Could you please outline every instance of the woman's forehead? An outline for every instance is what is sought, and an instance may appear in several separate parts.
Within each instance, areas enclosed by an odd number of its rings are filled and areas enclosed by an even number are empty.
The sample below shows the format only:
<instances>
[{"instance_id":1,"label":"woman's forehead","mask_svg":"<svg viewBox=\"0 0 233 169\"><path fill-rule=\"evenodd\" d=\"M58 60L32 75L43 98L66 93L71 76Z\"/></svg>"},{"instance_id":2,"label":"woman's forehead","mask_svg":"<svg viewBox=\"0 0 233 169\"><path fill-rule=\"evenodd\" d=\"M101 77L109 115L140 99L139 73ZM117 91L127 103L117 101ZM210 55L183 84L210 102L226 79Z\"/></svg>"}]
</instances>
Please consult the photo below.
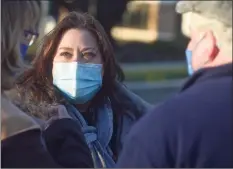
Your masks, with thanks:
<instances>
[{"instance_id":1,"label":"woman's forehead","mask_svg":"<svg viewBox=\"0 0 233 169\"><path fill-rule=\"evenodd\" d=\"M74 47L84 47L95 48L97 46L97 42L93 35L88 30L80 29L71 29L67 31L66 31L63 35L59 46Z\"/></svg>"}]
</instances>

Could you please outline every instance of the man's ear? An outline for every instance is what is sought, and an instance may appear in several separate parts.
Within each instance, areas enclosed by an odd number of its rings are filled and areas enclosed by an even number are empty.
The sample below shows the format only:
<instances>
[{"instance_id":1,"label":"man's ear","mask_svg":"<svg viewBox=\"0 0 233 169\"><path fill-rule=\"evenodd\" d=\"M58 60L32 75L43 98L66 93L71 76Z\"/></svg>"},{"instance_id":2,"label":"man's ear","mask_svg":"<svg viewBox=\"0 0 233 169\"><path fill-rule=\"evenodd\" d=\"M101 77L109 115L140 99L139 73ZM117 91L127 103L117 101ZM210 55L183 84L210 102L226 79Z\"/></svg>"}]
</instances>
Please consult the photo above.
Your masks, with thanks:
<instances>
[{"instance_id":1,"label":"man's ear","mask_svg":"<svg viewBox=\"0 0 233 169\"><path fill-rule=\"evenodd\" d=\"M215 59L219 51L219 48L217 46L217 42L215 37L212 31L207 31L206 34L203 44L206 52L205 51L205 55L207 55L209 59L209 61L211 61Z\"/></svg>"},{"instance_id":2,"label":"man's ear","mask_svg":"<svg viewBox=\"0 0 233 169\"><path fill-rule=\"evenodd\" d=\"M187 47L187 49L191 50L192 51L193 51L205 36L206 32L192 30L191 33L191 37L190 37L191 39Z\"/></svg>"},{"instance_id":3,"label":"man's ear","mask_svg":"<svg viewBox=\"0 0 233 169\"><path fill-rule=\"evenodd\" d=\"M216 43L216 39L212 31L206 31L202 39L199 39L199 42L196 42L196 46L194 50L195 55L202 58L205 57L204 62L209 62L213 60L214 60L217 55L218 51L218 48ZM200 37L199 35L198 37Z\"/></svg>"}]
</instances>

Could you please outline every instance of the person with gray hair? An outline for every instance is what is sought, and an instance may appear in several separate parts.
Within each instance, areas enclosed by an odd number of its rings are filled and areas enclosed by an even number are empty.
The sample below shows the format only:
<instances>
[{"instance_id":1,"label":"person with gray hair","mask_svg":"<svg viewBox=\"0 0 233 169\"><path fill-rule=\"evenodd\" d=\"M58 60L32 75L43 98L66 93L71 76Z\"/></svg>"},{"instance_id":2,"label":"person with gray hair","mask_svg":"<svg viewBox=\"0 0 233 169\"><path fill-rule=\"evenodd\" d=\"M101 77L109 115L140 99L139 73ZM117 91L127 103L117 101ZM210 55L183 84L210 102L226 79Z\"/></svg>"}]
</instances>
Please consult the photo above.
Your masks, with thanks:
<instances>
[{"instance_id":1,"label":"person with gray hair","mask_svg":"<svg viewBox=\"0 0 233 169\"><path fill-rule=\"evenodd\" d=\"M179 1L176 6L176 11L181 14L188 21L186 27L187 33L190 39L186 52L187 65L190 77L179 93L172 98L155 107L153 111L145 115L134 127L131 131L123 146L123 151L119 159L117 166L120 168L137 168L141 167L150 168L212 168L233 168L233 147L232 90L232 7L232 1Z\"/></svg>"},{"instance_id":2,"label":"person with gray hair","mask_svg":"<svg viewBox=\"0 0 233 169\"><path fill-rule=\"evenodd\" d=\"M11 101L6 92L12 89L16 81L23 72L31 66L23 60L29 46L34 42L38 35L37 30L39 24L42 11L41 6L41 2L37 0L31 1L26 1L16 0L12 1L2 0L1 3L2 7L1 16L1 79L1 167L6 168L45 168L78 167L93 167L91 155L89 149L84 140L81 130L75 122L71 120L64 106L59 105L48 108L47 110L55 115L51 125L46 130L47 132L42 134L47 134L54 144L59 144L60 148L56 150L57 156L51 156L51 152L47 151L47 148L44 143L44 139L41 132L42 128L40 124L14 104ZM68 153L72 158L68 159L66 158L62 160L58 159ZM73 142L67 146L64 142L71 139ZM65 138L61 137L62 134Z\"/></svg>"}]
</instances>

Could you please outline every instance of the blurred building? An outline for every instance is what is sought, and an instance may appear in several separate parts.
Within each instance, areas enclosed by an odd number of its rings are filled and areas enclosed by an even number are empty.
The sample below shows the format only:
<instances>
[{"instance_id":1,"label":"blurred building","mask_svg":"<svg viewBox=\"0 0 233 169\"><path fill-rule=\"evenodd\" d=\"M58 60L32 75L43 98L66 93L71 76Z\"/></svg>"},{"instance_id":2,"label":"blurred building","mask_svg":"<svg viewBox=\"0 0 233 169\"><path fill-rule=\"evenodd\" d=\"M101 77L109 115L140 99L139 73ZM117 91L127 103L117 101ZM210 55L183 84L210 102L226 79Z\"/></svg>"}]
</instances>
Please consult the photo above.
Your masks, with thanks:
<instances>
[{"instance_id":1,"label":"blurred building","mask_svg":"<svg viewBox=\"0 0 233 169\"><path fill-rule=\"evenodd\" d=\"M179 29L179 16L176 14L174 9L176 1L157 1L119 0L111 0L111 2L108 0L81 0L77 1L71 0L65 0L61 1L50 1L49 8L49 15L53 17L54 21L57 22L65 16L67 12L76 10L78 11L87 12L95 16L101 23L104 27L107 32L109 31L109 35L113 37L115 40L124 41L152 42L156 40L169 41L174 40L177 35L177 29Z\"/></svg>"},{"instance_id":2,"label":"blurred building","mask_svg":"<svg viewBox=\"0 0 233 169\"><path fill-rule=\"evenodd\" d=\"M176 14L174 9L176 1L138 1L134 0L128 2L127 7L123 15L123 19L121 24L113 27L112 32L112 36L116 39L120 41L135 41L148 43L153 42L157 40L166 41L171 41L175 39L177 35L177 29L179 24L178 19L178 15Z\"/></svg>"}]
</instances>

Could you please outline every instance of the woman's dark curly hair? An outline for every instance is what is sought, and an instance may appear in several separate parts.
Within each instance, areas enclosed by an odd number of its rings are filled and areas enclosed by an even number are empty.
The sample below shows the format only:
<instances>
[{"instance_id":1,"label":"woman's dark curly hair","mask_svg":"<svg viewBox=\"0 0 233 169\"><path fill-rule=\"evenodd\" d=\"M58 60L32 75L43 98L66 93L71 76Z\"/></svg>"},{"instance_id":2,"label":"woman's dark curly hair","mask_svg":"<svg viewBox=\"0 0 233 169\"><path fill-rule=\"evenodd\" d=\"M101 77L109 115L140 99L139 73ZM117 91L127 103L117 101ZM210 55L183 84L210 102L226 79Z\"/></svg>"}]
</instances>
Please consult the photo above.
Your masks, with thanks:
<instances>
[{"instance_id":1,"label":"woman's dark curly hair","mask_svg":"<svg viewBox=\"0 0 233 169\"><path fill-rule=\"evenodd\" d=\"M70 12L63 20L59 22L57 26L48 34L45 36L41 45L38 49L37 57L38 57L37 61L33 64L33 68L26 72L24 74L17 83L18 89L21 89L21 94L25 93L31 98L28 98L32 101L37 104L44 102L48 104L61 103L63 99L59 94L53 84L52 70L55 53L62 37L65 32L70 29L84 29L90 31L94 36L97 39L99 50L103 58L103 65L104 69L103 84L102 88L95 98L100 101L103 96L110 96L114 88L114 84L116 80L122 82L124 79L124 75L122 70L116 60L114 54L113 49L109 40L103 28L99 22L90 15L85 13L74 12Z\"/></svg>"}]
</instances>

